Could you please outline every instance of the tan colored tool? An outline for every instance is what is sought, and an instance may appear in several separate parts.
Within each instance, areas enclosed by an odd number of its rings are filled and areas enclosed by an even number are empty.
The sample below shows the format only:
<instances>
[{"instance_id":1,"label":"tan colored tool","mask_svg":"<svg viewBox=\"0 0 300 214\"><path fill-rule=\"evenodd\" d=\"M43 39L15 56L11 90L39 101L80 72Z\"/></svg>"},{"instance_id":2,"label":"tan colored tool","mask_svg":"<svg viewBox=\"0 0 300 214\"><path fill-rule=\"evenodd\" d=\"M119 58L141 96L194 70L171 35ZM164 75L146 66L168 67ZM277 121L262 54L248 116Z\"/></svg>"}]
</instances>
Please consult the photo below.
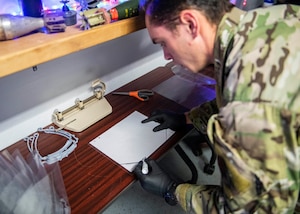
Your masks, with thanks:
<instances>
[{"instance_id":1,"label":"tan colored tool","mask_svg":"<svg viewBox=\"0 0 300 214\"><path fill-rule=\"evenodd\" d=\"M76 132L80 132L102 119L108 115L112 112L112 107L104 97L105 89L105 84L99 80L94 80L92 86L94 93L92 96L84 100L75 99L75 105L70 107L63 111L55 110L52 116L52 121L61 129L65 129L70 130Z\"/></svg>"}]
</instances>

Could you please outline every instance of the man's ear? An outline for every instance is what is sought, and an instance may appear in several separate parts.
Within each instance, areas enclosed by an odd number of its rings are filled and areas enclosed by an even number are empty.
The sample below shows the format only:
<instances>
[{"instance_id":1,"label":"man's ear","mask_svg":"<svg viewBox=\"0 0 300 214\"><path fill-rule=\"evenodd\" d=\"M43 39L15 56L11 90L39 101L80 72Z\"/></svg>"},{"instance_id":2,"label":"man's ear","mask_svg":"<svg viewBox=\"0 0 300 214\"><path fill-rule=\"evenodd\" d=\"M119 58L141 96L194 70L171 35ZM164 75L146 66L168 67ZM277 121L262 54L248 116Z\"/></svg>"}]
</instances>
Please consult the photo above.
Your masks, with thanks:
<instances>
[{"instance_id":1,"label":"man's ear","mask_svg":"<svg viewBox=\"0 0 300 214\"><path fill-rule=\"evenodd\" d=\"M199 22L195 13L193 12L195 11L187 10L182 10L180 14L180 20L182 24L186 24L188 33L190 33L191 34L193 38L195 38L199 32Z\"/></svg>"}]
</instances>

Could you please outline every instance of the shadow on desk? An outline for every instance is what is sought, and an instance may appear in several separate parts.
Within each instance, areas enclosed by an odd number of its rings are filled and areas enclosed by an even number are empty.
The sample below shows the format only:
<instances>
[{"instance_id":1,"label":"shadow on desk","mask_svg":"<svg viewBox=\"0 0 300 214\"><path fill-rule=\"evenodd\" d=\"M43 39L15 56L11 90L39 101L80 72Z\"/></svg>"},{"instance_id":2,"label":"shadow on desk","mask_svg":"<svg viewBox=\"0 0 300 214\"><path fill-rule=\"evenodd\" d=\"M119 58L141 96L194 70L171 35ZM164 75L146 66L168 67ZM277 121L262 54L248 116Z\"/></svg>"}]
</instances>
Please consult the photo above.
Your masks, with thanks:
<instances>
[{"instance_id":1,"label":"shadow on desk","mask_svg":"<svg viewBox=\"0 0 300 214\"><path fill-rule=\"evenodd\" d=\"M139 182L136 182L131 185L104 210L101 214L142 214L187 214L179 205L171 206L165 202L163 198L149 193L142 189ZM217 164L214 174L210 175L203 173L203 168L205 164L210 159L211 153L210 149L204 146L202 148L202 155L195 155L186 142L192 138L196 137L198 134L195 130L191 130L178 144L181 146L184 151L190 158L193 163L196 167L199 175L196 184L207 184L220 185L220 172ZM174 148L172 148L161 157L158 161L160 165L164 170L173 175L179 175L181 180L188 181L192 176L192 175L190 170Z\"/></svg>"},{"instance_id":2,"label":"shadow on desk","mask_svg":"<svg viewBox=\"0 0 300 214\"><path fill-rule=\"evenodd\" d=\"M135 181L134 175L126 170L108 157L90 145L89 142L122 120L134 111L138 111L147 116L154 110L159 108L179 112L184 112L189 109L157 93L147 102L142 102L133 97L121 96L115 96L110 93L105 96L113 108L113 112L109 115L82 132L78 133L71 133L76 135L79 139L78 145L74 152L59 162L71 209L72 214L93 213L97 213L106 207L122 192L131 184ZM168 67L160 67L116 90L121 91L125 91L142 89L144 88L151 89L170 78L174 75ZM39 142L39 150L42 156L56 151L65 144L65 138L55 135L45 135L40 135ZM190 130L186 129L176 133L170 138L155 152L150 157L156 160L176 145L180 140ZM28 154L28 150L25 143L22 140L6 149L11 152L18 148L25 158Z\"/></svg>"}]
</instances>

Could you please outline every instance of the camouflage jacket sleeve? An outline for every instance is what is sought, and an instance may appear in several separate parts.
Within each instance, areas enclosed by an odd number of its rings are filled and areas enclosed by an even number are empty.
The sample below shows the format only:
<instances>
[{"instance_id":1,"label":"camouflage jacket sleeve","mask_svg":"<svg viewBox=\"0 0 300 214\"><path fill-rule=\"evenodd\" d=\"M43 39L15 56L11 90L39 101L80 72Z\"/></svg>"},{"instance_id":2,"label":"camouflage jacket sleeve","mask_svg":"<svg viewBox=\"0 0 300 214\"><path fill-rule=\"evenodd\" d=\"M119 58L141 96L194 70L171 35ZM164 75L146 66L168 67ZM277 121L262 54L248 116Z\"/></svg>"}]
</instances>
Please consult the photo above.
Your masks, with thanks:
<instances>
[{"instance_id":1,"label":"camouflage jacket sleeve","mask_svg":"<svg viewBox=\"0 0 300 214\"><path fill-rule=\"evenodd\" d=\"M195 128L202 133L206 134L207 126L208 121L210 117L214 114L218 112L217 104L216 103L216 99L214 99L212 100L192 109L188 114L189 119L191 120Z\"/></svg>"},{"instance_id":2,"label":"camouflage jacket sleeve","mask_svg":"<svg viewBox=\"0 0 300 214\"><path fill-rule=\"evenodd\" d=\"M218 86L217 98L220 109L218 113L210 118L207 127L207 132L210 139L214 144L220 160L225 165L222 169L222 190L227 207L231 212L270 213L292 213L298 199L300 175L300 88L299 84L300 68L300 8L296 6L283 5L270 8L256 10L240 15L238 20L229 14L223 18L218 33L216 53L216 70ZM197 206L199 199L205 192L197 186L190 186L180 185L176 191L181 205L192 210L197 213L203 213L208 208L201 205ZM226 49L230 41L234 41L229 54ZM212 203L211 207L219 207ZM214 196L218 195L214 189ZM186 205L182 202L184 197Z\"/></svg>"}]
</instances>

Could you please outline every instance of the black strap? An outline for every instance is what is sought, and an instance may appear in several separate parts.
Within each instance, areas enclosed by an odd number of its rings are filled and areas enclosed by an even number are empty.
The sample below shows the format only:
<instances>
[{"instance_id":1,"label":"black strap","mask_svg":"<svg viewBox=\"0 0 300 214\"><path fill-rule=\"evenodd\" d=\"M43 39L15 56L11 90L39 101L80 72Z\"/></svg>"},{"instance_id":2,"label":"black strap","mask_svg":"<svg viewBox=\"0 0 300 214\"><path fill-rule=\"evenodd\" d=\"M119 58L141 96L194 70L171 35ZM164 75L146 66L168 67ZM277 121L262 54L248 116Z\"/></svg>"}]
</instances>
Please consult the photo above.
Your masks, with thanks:
<instances>
[{"instance_id":1,"label":"black strap","mask_svg":"<svg viewBox=\"0 0 300 214\"><path fill-rule=\"evenodd\" d=\"M225 66L228 56L231 51L233 47L234 38L233 40L233 38L230 40L225 53L223 63L222 79L221 88L222 92L223 94L223 92L225 81L227 78L230 72L230 70L225 68L227 67Z\"/></svg>"}]
</instances>

